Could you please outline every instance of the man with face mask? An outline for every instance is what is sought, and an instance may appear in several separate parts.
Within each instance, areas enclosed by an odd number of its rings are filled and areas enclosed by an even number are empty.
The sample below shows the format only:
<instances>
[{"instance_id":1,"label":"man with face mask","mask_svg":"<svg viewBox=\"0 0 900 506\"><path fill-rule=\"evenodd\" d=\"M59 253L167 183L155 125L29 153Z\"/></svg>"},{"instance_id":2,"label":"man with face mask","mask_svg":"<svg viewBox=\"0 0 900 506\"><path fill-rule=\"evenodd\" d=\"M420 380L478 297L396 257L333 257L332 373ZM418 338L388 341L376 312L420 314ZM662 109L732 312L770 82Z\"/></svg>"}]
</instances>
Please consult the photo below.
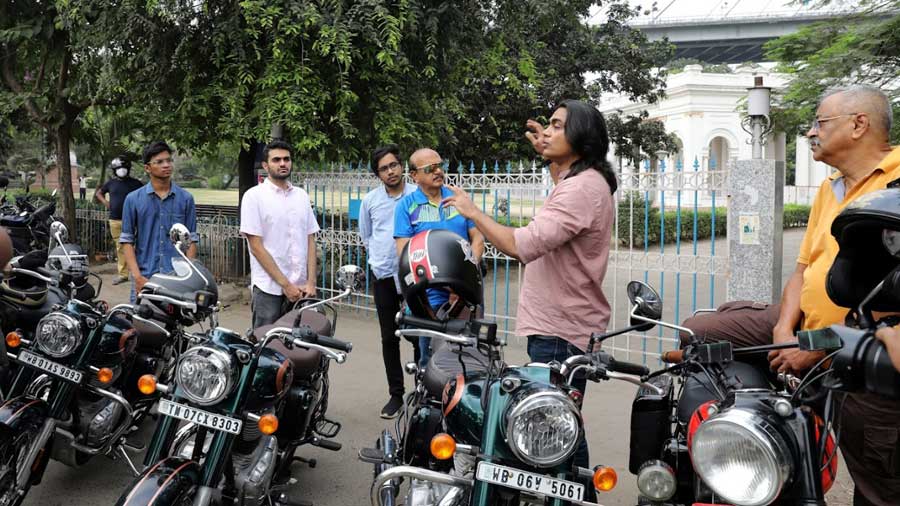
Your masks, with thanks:
<instances>
[{"instance_id":1,"label":"man with face mask","mask_svg":"<svg viewBox=\"0 0 900 506\"><path fill-rule=\"evenodd\" d=\"M292 147L284 141L272 141L264 149L262 166L269 174L264 182L247 190L243 197L241 208L240 232L247 239L251 255L251 307L253 328L271 324L287 312L287 305L300 299L316 297L316 257L315 234L320 230L308 194L301 188L290 184Z\"/></svg>"},{"instance_id":2,"label":"man with face mask","mask_svg":"<svg viewBox=\"0 0 900 506\"><path fill-rule=\"evenodd\" d=\"M116 247L118 277L111 284L117 285L128 280L128 271L122 245L119 240L122 229L122 216L125 198L128 194L142 186L142 182L130 176L131 162L124 156L120 156L110 161L109 170L114 175L95 191L95 198L109 210L109 230Z\"/></svg>"}]
</instances>

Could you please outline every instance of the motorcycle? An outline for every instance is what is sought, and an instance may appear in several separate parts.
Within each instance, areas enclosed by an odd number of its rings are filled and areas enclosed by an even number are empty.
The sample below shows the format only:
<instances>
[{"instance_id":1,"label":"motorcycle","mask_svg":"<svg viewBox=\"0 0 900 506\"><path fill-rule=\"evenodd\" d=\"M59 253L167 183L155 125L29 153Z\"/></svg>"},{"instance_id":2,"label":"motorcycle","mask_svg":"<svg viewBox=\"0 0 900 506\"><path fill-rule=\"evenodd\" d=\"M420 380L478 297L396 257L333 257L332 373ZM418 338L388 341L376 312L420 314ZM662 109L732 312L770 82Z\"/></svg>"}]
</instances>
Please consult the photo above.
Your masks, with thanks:
<instances>
[{"instance_id":1,"label":"motorcycle","mask_svg":"<svg viewBox=\"0 0 900 506\"><path fill-rule=\"evenodd\" d=\"M51 458L71 466L80 466L96 455L127 458L125 447L136 417L127 388L127 379L135 367L136 349L139 338L131 323L136 316L129 305L118 306L104 315L98 308L74 298L61 305L57 305L37 323L32 340L13 330L5 336L6 356L16 366L8 398L0 407L0 505L16 505L22 502L30 488L40 482L47 463Z\"/></svg>"},{"instance_id":2,"label":"motorcycle","mask_svg":"<svg viewBox=\"0 0 900 506\"><path fill-rule=\"evenodd\" d=\"M0 215L0 226L6 227L13 245L14 253L18 255L23 255L33 250L41 248L48 243L50 236L50 226L53 221L56 210L56 203L55 199L38 207L32 204L27 196L20 195L15 198L14 205L4 200L2 206L3 211ZM55 198L56 190L51 194Z\"/></svg>"},{"instance_id":3,"label":"motorcycle","mask_svg":"<svg viewBox=\"0 0 900 506\"><path fill-rule=\"evenodd\" d=\"M397 331L399 336L424 336L443 341L424 371L408 366L417 378L415 392L409 395L395 433L385 429L376 442L376 447L360 450L360 459L375 466L375 478L370 491L372 505L396 505L402 478L410 481L403 505L420 506L549 504L555 506L566 504L595 505L586 499L585 480L598 491L610 491L618 479L613 468L599 465L591 469L576 466L573 458L584 432L580 409L583 392L569 385L578 373L593 381L616 379L655 388L634 378L649 372L644 366L618 361L602 351L593 352L593 347L606 339L638 327L591 335L591 349L587 354L570 357L563 363L531 363L519 368L503 363L496 323L477 319L437 321L399 313L398 323L412 328Z\"/></svg>"},{"instance_id":4,"label":"motorcycle","mask_svg":"<svg viewBox=\"0 0 900 506\"><path fill-rule=\"evenodd\" d=\"M333 337L337 314L332 303L353 293L363 275L359 267L350 265L340 268L337 281L344 291L329 299L303 302L271 326L260 327L246 336L218 327L195 341L180 357L172 383L164 384L151 375L140 378L140 389L147 394L162 393L158 406L160 420L152 438L144 461L145 469L122 495L117 504L195 504L303 504L287 492L291 463L299 461L314 467L315 462L294 455L298 447L309 444L336 452L342 446L331 440L340 431L340 424L326 419L328 399L328 371L330 362L344 363L353 346Z\"/></svg>"},{"instance_id":5,"label":"motorcycle","mask_svg":"<svg viewBox=\"0 0 900 506\"><path fill-rule=\"evenodd\" d=\"M639 282L630 282L628 292L645 309L642 314L632 314L632 319L670 328L691 336L687 348L663 354L662 361L672 365L641 378L656 389L639 388L632 405L629 471L636 476L640 494L639 505L731 504L741 506L761 506L774 503L789 505L824 505L824 495L833 483L837 473L836 441L831 429L832 405L829 398L825 404L825 416L821 419L812 408L813 400L799 397L807 385L791 375L781 375L773 380L746 361L757 354L794 347L815 351L809 342L734 348L730 342L705 343L697 340L689 329L661 321L662 305L659 296L651 287Z\"/></svg>"}]
</instances>

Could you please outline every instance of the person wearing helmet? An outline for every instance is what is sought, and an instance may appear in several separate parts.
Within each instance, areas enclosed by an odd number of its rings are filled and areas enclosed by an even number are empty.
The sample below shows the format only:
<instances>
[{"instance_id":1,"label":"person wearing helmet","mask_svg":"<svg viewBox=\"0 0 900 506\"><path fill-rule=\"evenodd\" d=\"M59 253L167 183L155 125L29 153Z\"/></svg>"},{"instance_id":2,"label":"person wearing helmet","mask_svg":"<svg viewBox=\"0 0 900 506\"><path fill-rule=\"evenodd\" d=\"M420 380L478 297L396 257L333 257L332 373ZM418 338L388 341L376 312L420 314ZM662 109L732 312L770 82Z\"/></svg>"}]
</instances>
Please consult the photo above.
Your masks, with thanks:
<instances>
[{"instance_id":1,"label":"person wearing helmet","mask_svg":"<svg viewBox=\"0 0 900 506\"><path fill-rule=\"evenodd\" d=\"M409 173L418 187L414 192L400 199L395 210L394 233L398 255L402 253L403 249L413 236L423 231L441 229L454 232L469 243L476 262L479 262L484 251L484 240L482 235L471 221L463 216L451 205L444 205L442 201L453 194L444 184L443 159L434 149L423 148L415 151L409 158ZM446 289L430 288L427 292L429 303L429 318L442 318L438 311L447 302L453 303L457 298ZM425 367L431 355L430 338L422 337L419 342L420 356L420 365Z\"/></svg>"},{"instance_id":2,"label":"person wearing helmet","mask_svg":"<svg viewBox=\"0 0 900 506\"><path fill-rule=\"evenodd\" d=\"M96 190L94 195L97 200L109 210L108 222L110 233L116 246L117 268L118 277L112 281L113 286L128 281L128 270L124 253L123 246L119 241L122 230L122 216L125 199L128 194L142 186L142 182L130 176L131 162L124 154L111 160L108 168L112 175L101 187Z\"/></svg>"},{"instance_id":3,"label":"person wearing helmet","mask_svg":"<svg viewBox=\"0 0 900 506\"><path fill-rule=\"evenodd\" d=\"M864 84L826 91L820 102L812 124L806 133L814 159L838 169L821 184L814 200L795 270L784 288L780 304L776 306L745 307L693 316L682 324L708 341L729 340L740 346L796 342L795 330L817 329L844 322L850 308L832 300L827 292L828 274L839 254L839 244L831 234L832 226L838 214L859 199L881 189L900 184L900 147L892 150L889 140L893 116L889 99L878 89ZM841 431L840 446L849 470L855 482L854 506L883 506L900 504L900 438L895 421L900 418L900 403L868 394L849 394L842 405L840 416ZM769 353L769 367L774 371L802 374L822 359L824 353L785 349Z\"/></svg>"}]
</instances>

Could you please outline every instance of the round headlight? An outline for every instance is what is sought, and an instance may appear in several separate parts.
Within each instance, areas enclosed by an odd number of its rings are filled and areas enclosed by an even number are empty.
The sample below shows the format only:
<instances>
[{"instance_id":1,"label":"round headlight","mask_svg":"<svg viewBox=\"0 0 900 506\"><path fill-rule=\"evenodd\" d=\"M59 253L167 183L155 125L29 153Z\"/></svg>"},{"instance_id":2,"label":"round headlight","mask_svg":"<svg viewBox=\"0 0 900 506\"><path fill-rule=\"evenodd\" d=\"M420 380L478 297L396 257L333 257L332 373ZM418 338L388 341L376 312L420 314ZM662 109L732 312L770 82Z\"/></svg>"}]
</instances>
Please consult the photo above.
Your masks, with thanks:
<instances>
[{"instance_id":1,"label":"round headlight","mask_svg":"<svg viewBox=\"0 0 900 506\"><path fill-rule=\"evenodd\" d=\"M787 444L777 430L760 417L742 409L730 409L703 422L694 434L690 454L695 471L713 491L727 502L740 506L761 506L768 505L777 498L791 473L792 461Z\"/></svg>"},{"instance_id":2,"label":"round headlight","mask_svg":"<svg viewBox=\"0 0 900 506\"><path fill-rule=\"evenodd\" d=\"M233 367L231 355L224 350L205 346L196 346L184 352L179 360L176 375L176 382L182 393L191 401L200 405L210 405L218 403L230 393L234 384L235 368Z\"/></svg>"},{"instance_id":3,"label":"round headlight","mask_svg":"<svg viewBox=\"0 0 900 506\"><path fill-rule=\"evenodd\" d=\"M82 342L82 335L80 322L75 318L65 313L53 312L42 318L38 323L36 331L36 343L38 348L45 353L53 357L59 358L67 356L74 352Z\"/></svg>"},{"instance_id":4,"label":"round headlight","mask_svg":"<svg viewBox=\"0 0 900 506\"><path fill-rule=\"evenodd\" d=\"M676 479L674 471L669 465L662 461L658 460L651 460L643 464L639 470L637 480L637 486L641 494L652 501L657 502L664 502L671 498L676 492Z\"/></svg>"},{"instance_id":5,"label":"round headlight","mask_svg":"<svg viewBox=\"0 0 900 506\"><path fill-rule=\"evenodd\" d=\"M570 457L575 451L578 445L582 421L580 413L572 401L563 394L553 391L542 391L521 397L513 401L508 409L506 433L507 442L514 454L524 462L539 467L553 467Z\"/></svg>"}]
</instances>

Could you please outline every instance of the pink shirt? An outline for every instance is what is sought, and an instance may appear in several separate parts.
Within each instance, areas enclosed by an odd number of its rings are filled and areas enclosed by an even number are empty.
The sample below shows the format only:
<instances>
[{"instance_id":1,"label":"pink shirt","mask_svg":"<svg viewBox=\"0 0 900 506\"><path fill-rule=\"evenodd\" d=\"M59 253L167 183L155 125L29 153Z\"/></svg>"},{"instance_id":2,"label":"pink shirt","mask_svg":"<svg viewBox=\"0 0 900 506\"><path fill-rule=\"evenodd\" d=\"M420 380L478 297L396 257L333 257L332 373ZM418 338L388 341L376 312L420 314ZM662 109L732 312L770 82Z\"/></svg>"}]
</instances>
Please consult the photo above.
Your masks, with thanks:
<instances>
[{"instance_id":1,"label":"pink shirt","mask_svg":"<svg viewBox=\"0 0 900 506\"><path fill-rule=\"evenodd\" d=\"M568 179L564 179L568 171L561 173L557 184L530 225L514 230L516 246L521 261L526 264L518 303L516 332L518 336L539 335L557 336L586 351L591 332L605 332L610 316L610 306L601 287L607 268L614 214L614 200L607 182L598 171L590 169Z\"/></svg>"},{"instance_id":2,"label":"pink shirt","mask_svg":"<svg viewBox=\"0 0 900 506\"><path fill-rule=\"evenodd\" d=\"M308 195L303 189L289 184L287 190L281 190L267 178L262 184L253 187L246 191L242 200L240 230L242 235L261 236L264 248L269 252L279 269L292 284L299 285L307 282L308 235L317 233L319 229ZM251 253L251 285L271 295L282 295L282 288L268 274Z\"/></svg>"}]
</instances>

